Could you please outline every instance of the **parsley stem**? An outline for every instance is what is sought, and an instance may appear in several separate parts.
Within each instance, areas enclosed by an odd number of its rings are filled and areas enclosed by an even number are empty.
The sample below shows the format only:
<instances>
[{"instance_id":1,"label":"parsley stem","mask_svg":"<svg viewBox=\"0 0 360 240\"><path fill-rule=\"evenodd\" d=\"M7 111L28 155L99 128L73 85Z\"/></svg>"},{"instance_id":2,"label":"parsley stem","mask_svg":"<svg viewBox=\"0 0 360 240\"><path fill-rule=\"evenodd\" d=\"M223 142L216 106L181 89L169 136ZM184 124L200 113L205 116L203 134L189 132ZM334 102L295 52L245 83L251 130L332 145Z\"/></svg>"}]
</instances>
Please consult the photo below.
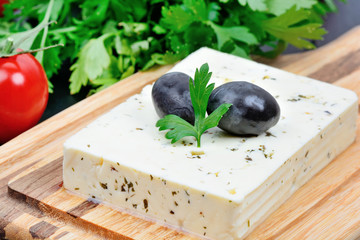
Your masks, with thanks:
<instances>
[{"instance_id":1,"label":"parsley stem","mask_svg":"<svg viewBox=\"0 0 360 240\"><path fill-rule=\"evenodd\" d=\"M51 12L54 4L54 0L50 0L49 3L47 10L45 14L45 16L42 22L44 23L48 23L50 19ZM46 39L48 34L48 25L49 24L45 25L41 41L40 46L40 48L44 48L45 46ZM42 64L43 64L43 60L44 52L42 51L38 52L37 51L35 58Z\"/></svg>"},{"instance_id":2,"label":"parsley stem","mask_svg":"<svg viewBox=\"0 0 360 240\"><path fill-rule=\"evenodd\" d=\"M77 27L71 26L73 27L60 28L52 30L48 30L50 31L47 33L52 34L67 33L77 31L79 30L78 27Z\"/></svg>"},{"instance_id":3,"label":"parsley stem","mask_svg":"<svg viewBox=\"0 0 360 240\"><path fill-rule=\"evenodd\" d=\"M203 124L205 117L205 113L204 116L201 116L201 114L199 114L195 116L195 121L194 126L197 132L197 138L196 136L197 143L197 147L201 147L201 135L202 137L201 129L203 128Z\"/></svg>"}]
</instances>

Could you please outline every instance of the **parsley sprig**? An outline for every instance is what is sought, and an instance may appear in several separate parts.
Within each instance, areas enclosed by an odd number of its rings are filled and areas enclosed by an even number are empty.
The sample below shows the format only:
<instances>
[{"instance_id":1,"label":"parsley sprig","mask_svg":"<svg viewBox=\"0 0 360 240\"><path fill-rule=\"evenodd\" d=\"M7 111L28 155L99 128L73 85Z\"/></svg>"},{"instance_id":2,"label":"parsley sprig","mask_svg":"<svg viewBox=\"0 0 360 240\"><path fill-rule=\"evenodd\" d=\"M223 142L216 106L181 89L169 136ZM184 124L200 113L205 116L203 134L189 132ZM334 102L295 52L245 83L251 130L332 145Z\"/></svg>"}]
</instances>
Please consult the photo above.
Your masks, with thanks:
<instances>
[{"instance_id":1,"label":"parsley sprig","mask_svg":"<svg viewBox=\"0 0 360 240\"><path fill-rule=\"evenodd\" d=\"M209 65L206 63L196 70L194 79L190 78L189 81L190 94L195 116L195 123L192 125L183 119L175 115L170 114L159 120L156 124L160 131L170 129L165 136L167 139L171 139L171 143L174 143L186 136L192 136L196 138L197 142L197 147L201 147L201 135L208 129L217 126L222 117L230 108L231 104L221 104L216 110L206 117L206 111L210 95L214 88L214 83L208 84L212 74L209 70Z\"/></svg>"}]
</instances>

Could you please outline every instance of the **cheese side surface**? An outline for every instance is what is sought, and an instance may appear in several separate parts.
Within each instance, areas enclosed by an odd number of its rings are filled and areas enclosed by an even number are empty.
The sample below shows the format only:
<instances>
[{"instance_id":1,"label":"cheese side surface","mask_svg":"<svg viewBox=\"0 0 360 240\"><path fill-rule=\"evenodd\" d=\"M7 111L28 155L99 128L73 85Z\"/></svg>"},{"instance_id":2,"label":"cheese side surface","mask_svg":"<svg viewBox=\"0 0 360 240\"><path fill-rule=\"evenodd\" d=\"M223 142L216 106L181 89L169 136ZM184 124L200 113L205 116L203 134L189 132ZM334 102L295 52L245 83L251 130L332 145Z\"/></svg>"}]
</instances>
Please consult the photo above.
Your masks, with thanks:
<instances>
[{"instance_id":1,"label":"cheese side surface","mask_svg":"<svg viewBox=\"0 0 360 240\"><path fill-rule=\"evenodd\" d=\"M135 95L102 116L67 140L64 145L63 180L65 189L105 202L198 235L213 239L242 239L299 188L353 142L355 137L358 100L356 94L351 91L321 82L206 48L202 48L190 55L174 67L171 71L180 71L193 76L196 68L207 62L213 75L211 81L217 86L230 81L247 81L262 87L275 97L281 107L281 117L277 125L257 137L244 138L230 135L218 128L209 129L202 137L202 147L197 149L195 139L188 137L174 144L164 137L166 131L161 132L154 126L159 118L154 109L151 97L152 86L146 86L140 94Z\"/></svg>"}]
</instances>

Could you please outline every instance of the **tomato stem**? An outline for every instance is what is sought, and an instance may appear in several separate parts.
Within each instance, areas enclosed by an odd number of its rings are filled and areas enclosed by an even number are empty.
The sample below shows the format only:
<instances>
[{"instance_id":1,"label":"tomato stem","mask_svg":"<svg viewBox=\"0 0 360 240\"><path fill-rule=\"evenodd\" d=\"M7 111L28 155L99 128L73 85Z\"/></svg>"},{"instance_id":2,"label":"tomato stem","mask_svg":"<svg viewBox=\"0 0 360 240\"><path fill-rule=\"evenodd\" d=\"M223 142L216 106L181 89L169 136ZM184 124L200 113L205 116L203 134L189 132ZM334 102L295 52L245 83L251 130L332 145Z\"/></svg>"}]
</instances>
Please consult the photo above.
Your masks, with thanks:
<instances>
[{"instance_id":1,"label":"tomato stem","mask_svg":"<svg viewBox=\"0 0 360 240\"><path fill-rule=\"evenodd\" d=\"M14 39L10 37L8 38L7 39L5 43L5 45L3 49L3 53L6 54L11 54L12 50L13 50L14 40Z\"/></svg>"},{"instance_id":2,"label":"tomato stem","mask_svg":"<svg viewBox=\"0 0 360 240\"><path fill-rule=\"evenodd\" d=\"M29 53L33 53L42 51L52 48L61 46L62 47L65 45L63 44L56 44L54 45L48 46L41 48L32 50L22 51L21 51L16 54Z\"/></svg>"},{"instance_id":3,"label":"tomato stem","mask_svg":"<svg viewBox=\"0 0 360 240\"><path fill-rule=\"evenodd\" d=\"M34 36L34 35L42 30L48 26L54 23L56 24L56 21L52 21L45 23L41 23L36 27L32 29L30 33L24 36L16 42L16 46L14 47L15 49L19 48L20 45L32 36Z\"/></svg>"},{"instance_id":4,"label":"tomato stem","mask_svg":"<svg viewBox=\"0 0 360 240\"><path fill-rule=\"evenodd\" d=\"M28 53L33 53L42 51L52 48L62 46L64 46L64 44L56 44L54 45L53 45L37 49L32 50L28 50L20 51L15 53L11 51L9 53L5 54L1 54L0 57L10 57L16 55Z\"/></svg>"},{"instance_id":5,"label":"tomato stem","mask_svg":"<svg viewBox=\"0 0 360 240\"><path fill-rule=\"evenodd\" d=\"M27 53L33 53L38 52L49 49L54 47L63 46L65 45L61 44L56 44L51 46L43 47L37 49L31 50L25 50L17 51L20 45L26 40L33 35L42 30L52 23L56 23L56 21L51 21L46 23L38 25L36 28L32 29L31 33L28 34L19 40L15 41L14 43L14 39L10 37L6 39L5 46L1 49L0 50L0 58L3 57L9 57L20 54Z\"/></svg>"}]
</instances>

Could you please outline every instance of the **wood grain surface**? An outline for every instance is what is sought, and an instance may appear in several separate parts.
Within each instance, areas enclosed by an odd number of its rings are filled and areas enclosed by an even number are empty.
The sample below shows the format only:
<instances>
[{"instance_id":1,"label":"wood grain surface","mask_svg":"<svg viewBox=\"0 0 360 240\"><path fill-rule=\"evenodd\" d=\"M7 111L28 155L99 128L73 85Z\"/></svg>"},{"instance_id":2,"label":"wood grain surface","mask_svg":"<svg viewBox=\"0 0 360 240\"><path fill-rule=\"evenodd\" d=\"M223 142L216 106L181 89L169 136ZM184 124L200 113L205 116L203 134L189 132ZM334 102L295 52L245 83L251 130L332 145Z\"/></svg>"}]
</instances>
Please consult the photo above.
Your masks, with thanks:
<instances>
[{"instance_id":1,"label":"wood grain surface","mask_svg":"<svg viewBox=\"0 0 360 240\"><path fill-rule=\"evenodd\" d=\"M195 239L194 237L124 213L116 211L104 205L87 201L83 198L71 195L62 188L61 179L62 144L70 136L98 117L140 90L145 85L152 82L172 67L166 66L147 72L140 72L93 96L86 99L45 121L0 147L0 239L179 239ZM359 143L360 131L358 129L356 142L301 188L266 220L247 237L247 239L357 239L360 235L360 147ZM299 54L285 55L271 61L260 59L258 61L298 74L311 77L353 90L360 96L360 26L330 44L316 50Z\"/></svg>"}]
</instances>

